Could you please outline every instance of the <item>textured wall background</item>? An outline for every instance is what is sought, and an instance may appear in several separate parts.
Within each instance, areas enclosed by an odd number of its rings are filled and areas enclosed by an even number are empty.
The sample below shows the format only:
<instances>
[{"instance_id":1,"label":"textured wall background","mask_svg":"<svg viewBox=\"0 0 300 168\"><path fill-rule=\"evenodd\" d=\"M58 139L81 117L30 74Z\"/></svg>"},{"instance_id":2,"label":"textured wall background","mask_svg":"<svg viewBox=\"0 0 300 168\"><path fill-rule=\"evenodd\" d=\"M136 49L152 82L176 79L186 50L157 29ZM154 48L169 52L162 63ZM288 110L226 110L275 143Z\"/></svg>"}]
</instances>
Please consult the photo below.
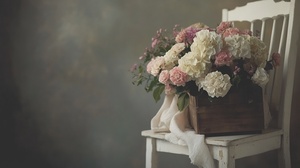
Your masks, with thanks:
<instances>
[{"instance_id":1,"label":"textured wall background","mask_svg":"<svg viewBox=\"0 0 300 168\"><path fill-rule=\"evenodd\" d=\"M144 167L145 157L145 139L140 136L141 131L150 127L150 119L154 116L160 105L153 101L151 94L146 94L142 87L136 87L131 84L131 76L128 70L131 66L143 52L144 48L150 44L151 37L155 35L155 31L162 27L171 30L176 23L185 26L200 21L214 27L221 21L221 9L244 4L250 0L213 0L209 1L199 0L178 1L172 0L125 0L14 0L2 0L0 6L0 87L1 134L0 167L12 168L17 167L70 168L114 168L123 167L139 168ZM270 167L274 168L275 153L264 154L265 160L259 157L253 158L248 158L238 161L238 167L252 167L259 162L263 168ZM188 167L189 161L188 157L160 154L160 167ZM295 147L299 138L294 131L292 142L293 161L294 165L299 165L299 146ZM293 131L299 128L299 122L292 120ZM299 118L298 110L294 110L293 117ZM295 85L299 94L299 79ZM296 105L299 96L294 99Z\"/></svg>"}]
</instances>

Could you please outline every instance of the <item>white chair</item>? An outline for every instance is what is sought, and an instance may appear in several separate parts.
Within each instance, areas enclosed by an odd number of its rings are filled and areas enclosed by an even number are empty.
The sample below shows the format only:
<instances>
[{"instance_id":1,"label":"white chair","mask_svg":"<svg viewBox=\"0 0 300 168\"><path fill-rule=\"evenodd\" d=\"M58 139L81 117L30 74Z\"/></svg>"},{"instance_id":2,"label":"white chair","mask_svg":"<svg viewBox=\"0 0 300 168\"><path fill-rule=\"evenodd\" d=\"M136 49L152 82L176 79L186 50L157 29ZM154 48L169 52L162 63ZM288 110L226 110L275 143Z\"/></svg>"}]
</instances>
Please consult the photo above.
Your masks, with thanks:
<instances>
[{"instance_id":1,"label":"white chair","mask_svg":"<svg viewBox=\"0 0 300 168\"><path fill-rule=\"evenodd\" d=\"M279 68L271 74L271 79L266 89L267 99L271 110L278 111L278 129L266 130L262 134L209 137L206 138L206 142L214 159L218 161L219 168L234 168L236 159L259 154L269 151L278 149L279 153L279 168L291 168L290 153L290 130L289 132L290 122L291 107L295 69L295 65L297 54L297 42L299 35L299 24L295 17L299 15L300 6L297 0L275 2L272 0L259 1L251 2L242 7L238 7L232 10L223 9L222 21L248 21L251 29L254 34L259 26L260 38L269 45L269 55L274 52L280 53L282 57L282 62ZM164 139L164 134L160 134L154 133L150 130L142 131L142 136L146 136L146 168L157 168L157 152L164 152L178 154L188 155L188 151L187 147L173 144ZM271 27L267 26L271 22Z\"/></svg>"}]
</instances>

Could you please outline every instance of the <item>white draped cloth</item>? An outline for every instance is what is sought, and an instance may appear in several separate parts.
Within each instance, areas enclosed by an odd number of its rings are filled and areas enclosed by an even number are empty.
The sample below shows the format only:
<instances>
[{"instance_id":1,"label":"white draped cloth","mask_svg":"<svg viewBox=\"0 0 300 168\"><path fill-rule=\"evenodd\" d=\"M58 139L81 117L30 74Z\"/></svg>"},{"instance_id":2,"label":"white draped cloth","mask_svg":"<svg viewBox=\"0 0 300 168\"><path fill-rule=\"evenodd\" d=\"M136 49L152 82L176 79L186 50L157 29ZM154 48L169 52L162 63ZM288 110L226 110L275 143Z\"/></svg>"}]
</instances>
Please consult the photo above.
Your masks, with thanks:
<instances>
[{"instance_id":1,"label":"white draped cloth","mask_svg":"<svg viewBox=\"0 0 300 168\"><path fill-rule=\"evenodd\" d=\"M199 167L208 168L215 168L213 159L205 142L205 136L200 134L196 134L194 130L190 126L188 119L188 108L184 109L183 111L179 111L177 106L178 96L176 95L166 95L164 99L163 103L156 115L152 118L151 123L151 129L155 132L166 132L165 139L175 144L187 146L189 151L189 156L191 163Z\"/></svg>"}]
</instances>

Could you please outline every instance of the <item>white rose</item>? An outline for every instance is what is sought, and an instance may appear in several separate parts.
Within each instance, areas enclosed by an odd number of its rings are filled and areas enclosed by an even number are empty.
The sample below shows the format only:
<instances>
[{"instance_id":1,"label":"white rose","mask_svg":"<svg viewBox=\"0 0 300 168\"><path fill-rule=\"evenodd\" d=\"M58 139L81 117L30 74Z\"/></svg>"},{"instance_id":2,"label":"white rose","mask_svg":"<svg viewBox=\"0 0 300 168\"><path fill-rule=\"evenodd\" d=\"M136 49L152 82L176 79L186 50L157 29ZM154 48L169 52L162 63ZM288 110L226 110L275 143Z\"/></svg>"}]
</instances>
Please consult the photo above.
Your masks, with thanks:
<instances>
[{"instance_id":1,"label":"white rose","mask_svg":"<svg viewBox=\"0 0 300 168\"><path fill-rule=\"evenodd\" d=\"M228 92L232 85L230 82L230 78L229 75L225 74L224 76L221 72L217 71L208 73L201 84L203 89L207 92L210 97L224 97Z\"/></svg>"},{"instance_id":2,"label":"white rose","mask_svg":"<svg viewBox=\"0 0 300 168\"><path fill-rule=\"evenodd\" d=\"M261 67L257 68L257 69L252 77L253 78L251 78L254 83L259 85L259 86L263 87L267 84L269 80L269 76L265 70L263 69L265 68L260 68Z\"/></svg>"}]
</instances>

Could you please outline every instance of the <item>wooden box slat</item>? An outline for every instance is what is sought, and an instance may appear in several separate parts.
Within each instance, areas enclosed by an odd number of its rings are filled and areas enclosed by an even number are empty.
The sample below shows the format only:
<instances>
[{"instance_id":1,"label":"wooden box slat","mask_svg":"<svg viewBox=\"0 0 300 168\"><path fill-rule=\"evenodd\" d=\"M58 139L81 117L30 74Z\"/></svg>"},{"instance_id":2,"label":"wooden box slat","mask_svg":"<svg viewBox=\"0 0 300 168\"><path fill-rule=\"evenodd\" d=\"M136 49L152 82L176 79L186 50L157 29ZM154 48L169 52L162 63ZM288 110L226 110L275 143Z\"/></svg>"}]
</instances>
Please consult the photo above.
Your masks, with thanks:
<instances>
[{"instance_id":1,"label":"wooden box slat","mask_svg":"<svg viewBox=\"0 0 300 168\"><path fill-rule=\"evenodd\" d=\"M207 95L190 96L189 112L190 118L190 122L195 131L200 134L211 135L217 135L222 134L226 135L242 133L251 133L263 131L264 123L263 101L262 94L262 89L258 86L251 89L245 92L240 90L231 90L225 97L221 98L217 98L210 101L207 97Z\"/></svg>"}]
</instances>

